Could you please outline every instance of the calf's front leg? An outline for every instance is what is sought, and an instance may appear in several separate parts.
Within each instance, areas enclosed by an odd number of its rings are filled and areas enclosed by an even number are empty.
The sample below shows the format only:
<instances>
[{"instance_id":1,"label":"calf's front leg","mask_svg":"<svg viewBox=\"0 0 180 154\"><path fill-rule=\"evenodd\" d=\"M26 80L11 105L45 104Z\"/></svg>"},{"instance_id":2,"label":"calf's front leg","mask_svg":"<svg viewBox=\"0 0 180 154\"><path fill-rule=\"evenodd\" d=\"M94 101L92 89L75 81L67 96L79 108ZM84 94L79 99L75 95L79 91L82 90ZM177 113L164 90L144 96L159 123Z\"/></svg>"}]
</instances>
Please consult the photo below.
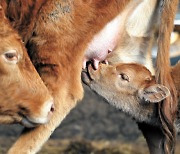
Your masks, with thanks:
<instances>
[{"instance_id":1,"label":"calf's front leg","mask_svg":"<svg viewBox=\"0 0 180 154\"><path fill-rule=\"evenodd\" d=\"M147 142L150 153L151 154L164 154L163 147L163 140L164 136L161 129L157 127L150 125L149 125L145 123L138 123L139 128L142 132Z\"/></svg>"}]
</instances>

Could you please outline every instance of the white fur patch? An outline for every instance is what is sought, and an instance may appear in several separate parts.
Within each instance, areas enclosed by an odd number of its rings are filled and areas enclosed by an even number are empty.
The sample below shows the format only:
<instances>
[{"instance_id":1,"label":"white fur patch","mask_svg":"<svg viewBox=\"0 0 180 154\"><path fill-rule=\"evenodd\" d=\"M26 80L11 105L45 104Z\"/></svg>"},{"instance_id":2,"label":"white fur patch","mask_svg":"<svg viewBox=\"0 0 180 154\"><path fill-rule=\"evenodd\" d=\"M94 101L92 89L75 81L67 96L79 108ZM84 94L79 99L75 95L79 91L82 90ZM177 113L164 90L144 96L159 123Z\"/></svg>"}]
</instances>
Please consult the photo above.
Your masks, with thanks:
<instances>
[{"instance_id":1,"label":"white fur patch","mask_svg":"<svg viewBox=\"0 0 180 154\"><path fill-rule=\"evenodd\" d=\"M128 20L126 24L126 29L128 33L130 36L139 37L144 37L148 35L147 30L148 29L151 18L152 14L153 15L157 0L144 0L143 2L139 4L139 5L132 14Z\"/></svg>"}]
</instances>

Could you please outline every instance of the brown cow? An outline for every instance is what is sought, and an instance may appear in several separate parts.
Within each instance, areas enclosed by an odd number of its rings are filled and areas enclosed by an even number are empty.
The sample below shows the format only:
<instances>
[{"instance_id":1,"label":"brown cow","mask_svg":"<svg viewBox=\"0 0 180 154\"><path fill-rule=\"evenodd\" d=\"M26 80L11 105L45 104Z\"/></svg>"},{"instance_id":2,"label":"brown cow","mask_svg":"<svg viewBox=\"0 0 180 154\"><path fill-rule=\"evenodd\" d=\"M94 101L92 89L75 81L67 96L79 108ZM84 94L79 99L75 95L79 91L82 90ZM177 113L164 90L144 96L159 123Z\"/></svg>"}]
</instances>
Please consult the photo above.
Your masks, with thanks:
<instances>
[{"instance_id":1,"label":"brown cow","mask_svg":"<svg viewBox=\"0 0 180 154\"><path fill-rule=\"evenodd\" d=\"M53 103L52 98L47 89L43 83L28 57L27 52L22 42L20 37L10 25L4 14L2 7L0 5L0 82L0 123L7 123L5 124L14 123L20 123L27 127L33 127L42 124L46 123L49 119L51 115L53 108Z\"/></svg>"},{"instance_id":2,"label":"brown cow","mask_svg":"<svg viewBox=\"0 0 180 154\"><path fill-rule=\"evenodd\" d=\"M15 29L17 29L25 42L31 59L42 79L46 84L49 90L52 94L54 98L56 111L54 112L50 121L47 125L42 125L34 129L29 132L23 133L14 145L10 150L9 153L30 153L32 154L37 152L55 129L69 112L83 96L83 90L81 82L81 75L82 63L85 50L88 44L95 34L99 31L110 21L119 14L131 0L90 0L46 0L44 4L43 1L31 0L24 2L24 0L10 1L1 0L6 11L6 15Z\"/></svg>"}]
</instances>

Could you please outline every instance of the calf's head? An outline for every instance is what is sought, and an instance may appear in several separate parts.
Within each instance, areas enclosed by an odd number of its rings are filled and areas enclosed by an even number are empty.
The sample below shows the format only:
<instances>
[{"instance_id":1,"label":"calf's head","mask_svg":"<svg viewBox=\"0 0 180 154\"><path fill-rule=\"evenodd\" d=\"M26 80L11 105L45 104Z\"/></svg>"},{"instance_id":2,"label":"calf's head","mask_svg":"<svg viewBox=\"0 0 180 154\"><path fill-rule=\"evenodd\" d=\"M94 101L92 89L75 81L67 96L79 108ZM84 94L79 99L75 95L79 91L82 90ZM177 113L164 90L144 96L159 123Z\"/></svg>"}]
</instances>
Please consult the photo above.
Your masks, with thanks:
<instances>
[{"instance_id":1,"label":"calf's head","mask_svg":"<svg viewBox=\"0 0 180 154\"><path fill-rule=\"evenodd\" d=\"M33 65L28 57L27 52L20 38L16 32L12 28L5 16L2 8L0 5L0 123L21 123L28 127L32 127L37 125L46 123L50 117L52 111L54 110L53 105L53 100L46 87L43 83L41 79L33 66Z\"/></svg>"},{"instance_id":2,"label":"calf's head","mask_svg":"<svg viewBox=\"0 0 180 154\"><path fill-rule=\"evenodd\" d=\"M82 79L84 83L88 85L91 89L103 97L112 105L120 109L129 114L137 120L140 121L150 121L151 117L155 116L156 112L154 103L159 102L165 98L169 95L169 89L162 85L156 84L154 78L151 74L150 71L143 66L139 64L131 63L121 63L114 65L109 65L101 64L97 70L95 70L89 65L87 71L82 73Z\"/></svg>"}]
</instances>

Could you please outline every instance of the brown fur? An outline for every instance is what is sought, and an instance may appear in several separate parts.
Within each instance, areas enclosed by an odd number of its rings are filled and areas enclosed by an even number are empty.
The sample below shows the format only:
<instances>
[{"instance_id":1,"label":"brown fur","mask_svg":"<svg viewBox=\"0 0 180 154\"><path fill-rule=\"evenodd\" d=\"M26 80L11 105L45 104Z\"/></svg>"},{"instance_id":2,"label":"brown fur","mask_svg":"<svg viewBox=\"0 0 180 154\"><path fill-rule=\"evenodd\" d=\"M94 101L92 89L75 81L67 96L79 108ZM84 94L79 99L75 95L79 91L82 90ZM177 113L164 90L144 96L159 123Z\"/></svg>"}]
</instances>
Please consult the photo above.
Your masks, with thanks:
<instances>
[{"instance_id":1,"label":"brown fur","mask_svg":"<svg viewBox=\"0 0 180 154\"><path fill-rule=\"evenodd\" d=\"M105 24L111 20L121 12L130 1L131 0L92 0L88 1L84 0L47 0L41 7L40 11L34 11L38 14L33 14L36 18L32 19L29 25L34 25L32 32L23 22L21 23L15 24L21 13L23 15L21 12L26 10L22 9L19 13L17 8L11 12L8 8L6 14L13 23L15 29L19 30L19 35L20 33L24 39L28 38L27 45L32 62L36 67L41 77L54 97L56 109L52 117L50 122L46 125L37 128L27 133L22 134L15 144L10 150L9 153L36 153L43 144L49 137L54 130L69 112L76 104L76 102L82 98L83 92L80 75L81 74L82 62L85 49L88 43L96 33L102 29ZM12 0L10 0L7 8L11 6ZM29 14L33 11L34 7L30 9ZM26 6L22 1L17 2ZM27 37L24 35L28 29ZM31 0L29 0L27 4L31 4ZM27 27L20 30L23 26ZM11 20L12 16L15 20ZM29 38L29 34L33 35ZM37 0L36 3L40 3Z\"/></svg>"},{"instance_id":2,"label":"brown fur","mask_svg":"<svg viewBox=\"0 0 180 154\"><path fill-rule=\"evenodd\" d=\"M17 33L11 26L5 16L2 8L0 5L0 82L0 123L20 123L25 124L23 119L28 118L32 120L32 122L36 123L37 118L44 118L48 119L48 113L51 108L44 109L46 105L52 104L52 98L49 93L38 74L34 68L27 54L27 52L22 42L20 37ZM11 57L12 53L9 58L6 56L10 55L6 52L13 52L16 56ZM17 61L17 63L13 63L13 61ZM44 112L43 110L47 110L45 114ZM45 102L50 101L51 98L51 102Z\"/></svg>"}]
</instances>

